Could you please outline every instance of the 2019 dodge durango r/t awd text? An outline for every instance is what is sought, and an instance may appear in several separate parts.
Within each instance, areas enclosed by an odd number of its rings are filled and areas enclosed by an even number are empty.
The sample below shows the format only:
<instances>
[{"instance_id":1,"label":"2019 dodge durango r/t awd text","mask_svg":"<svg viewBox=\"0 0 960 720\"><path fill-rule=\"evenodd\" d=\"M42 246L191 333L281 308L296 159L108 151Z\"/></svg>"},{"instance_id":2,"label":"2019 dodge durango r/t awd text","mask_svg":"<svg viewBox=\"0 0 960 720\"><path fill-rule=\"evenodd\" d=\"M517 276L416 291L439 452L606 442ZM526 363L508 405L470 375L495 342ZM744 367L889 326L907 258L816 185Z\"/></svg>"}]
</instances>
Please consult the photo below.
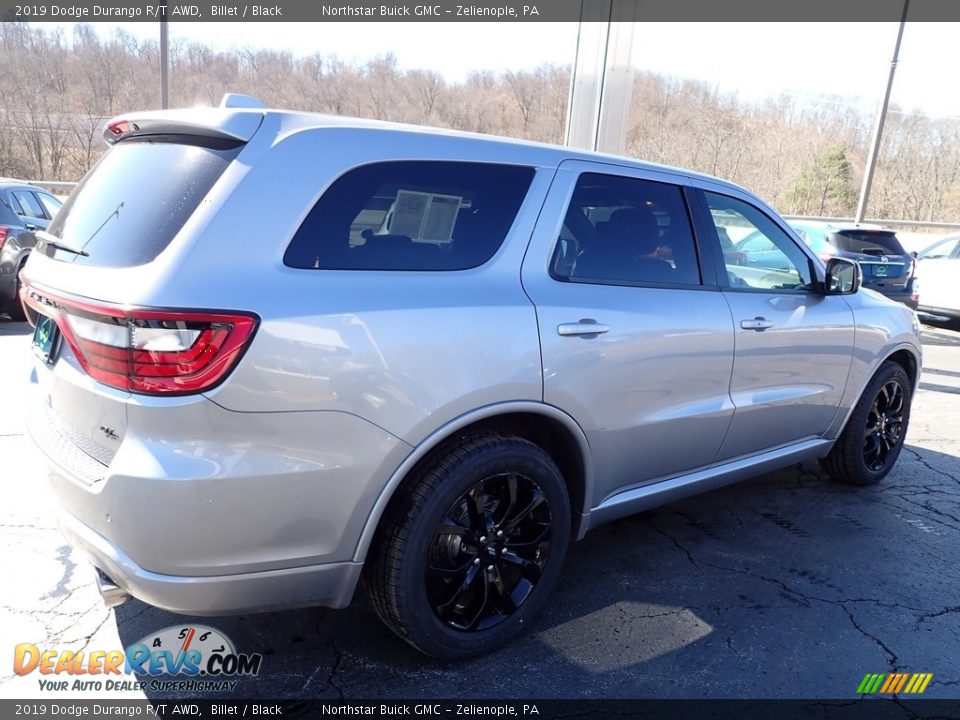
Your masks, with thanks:
<instances>
[{"instance_id":1,"label":"2019 dodge durango r/t awd text","mask_svg":"<svg viewBox=\"0 0 960 720\"><path fill-rule=\"evenodd\" d=\"M538 612L558 578L568 544L604 522L776 468L819 458L838 480L871 485L887 475L901 450L922 357L914 312L861 287L859 265L841 257L823 263L770 208L750 193L718 179L619 158L511 140L264 109L249 99L228 97L220 109L134 113L112 121L104 133L112 147L70 196L23 270L21 295L35 329L29 431L45 456L64 534L91 558L109 604L131 597L177 612L210 615L300 606L345 607L362 582L381 618L404 639L431 656L458 658L489 651L516 635ZM720 237L732 226L767 236L775 249L767 264L742 264L722 248Z\"/></svg>"}]
</instances>

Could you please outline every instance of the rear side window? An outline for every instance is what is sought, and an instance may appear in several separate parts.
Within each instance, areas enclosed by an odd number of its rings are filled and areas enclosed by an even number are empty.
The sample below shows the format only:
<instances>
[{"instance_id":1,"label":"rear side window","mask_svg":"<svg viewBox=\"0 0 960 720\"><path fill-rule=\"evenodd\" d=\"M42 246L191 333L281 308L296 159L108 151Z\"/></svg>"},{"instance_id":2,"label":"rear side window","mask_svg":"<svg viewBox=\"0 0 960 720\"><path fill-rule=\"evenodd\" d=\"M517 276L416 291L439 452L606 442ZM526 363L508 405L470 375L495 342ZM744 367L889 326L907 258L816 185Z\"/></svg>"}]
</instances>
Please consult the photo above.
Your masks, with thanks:
<instances>
[{"instance_id":1,"label":"rear side window","mask_svg":"<svg viewBox=\"0 0 960 720\"><path fill-rule=\"evenodd\" d=\"M349 270L401 270L424 271L461 270L479 266L491 258L501 246L529 189L534 173L533 168L479 163L405 161L373 164L354 169L336 180L316 203L293 238L283 258L286 265L298 268Z\"/></svg>"},{"instance_id":2,"label":"rear side window","mask_svg":"<svg viewBox=\"0 0 960 720\"><path fill-rule=\"evenodd\" d=\"M84 250L88 257L46 247L55 259L82 264L115 267L127 267L149 263L170 243L239 151L237 144L211 146L184 143L184 137L177 137L172 141L161 139L123 141L112 148L85 177L56 215L48 231L68 247Z\"/></svg>"},{"instance_id":3,"label":"rear side window","mask_svg":"<svg viewBox=\"0 0 960 720\"><path fill-rule=\"evenodd\" d=\"M882 255L886 254L905 255L905 251L894 232L870 230L845 230L828 234L830 242L840 250L845 252Z\"/></svg>"}]
</instances>

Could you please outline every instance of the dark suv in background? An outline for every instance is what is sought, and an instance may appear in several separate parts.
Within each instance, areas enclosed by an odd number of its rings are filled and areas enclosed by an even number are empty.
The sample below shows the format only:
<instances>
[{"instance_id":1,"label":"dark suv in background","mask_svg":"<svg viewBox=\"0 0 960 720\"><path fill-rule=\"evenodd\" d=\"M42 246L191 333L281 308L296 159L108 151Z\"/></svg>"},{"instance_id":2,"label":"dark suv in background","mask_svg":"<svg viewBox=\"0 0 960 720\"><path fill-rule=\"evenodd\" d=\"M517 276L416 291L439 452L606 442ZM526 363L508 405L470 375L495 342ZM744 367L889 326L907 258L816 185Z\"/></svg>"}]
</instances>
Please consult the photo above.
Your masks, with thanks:
<instances>
[{"instance_id":1,"label":"dark suv in background","mask_svg":"<svg viewBox=\"0 0 960 720\"><path fill-rule=\"evenodd\" d=\"M845 257L856 261L861 265L863 276L863 286L879 292L916 310L919 302L919 287L917 282L915 257L904 249L894 231L870 225L839 224L806 222L789 222L791 226L812 250L825 260L829 257Z\"/></svg>"},{"instance_id":2,"label":"dark suv in background","mask_svg":"<svg viewBox=\"0 0 960 720\"><path fill-rule=\"evenodd\" d=\"M46 230L54 215L62 204L56 197L36 187L14 180L0 179L0 313L5 312L15 320L24 320L23 310L18 298L18 275L36 241L34 234L35 230Z\"/></svg>"}]
</instances>

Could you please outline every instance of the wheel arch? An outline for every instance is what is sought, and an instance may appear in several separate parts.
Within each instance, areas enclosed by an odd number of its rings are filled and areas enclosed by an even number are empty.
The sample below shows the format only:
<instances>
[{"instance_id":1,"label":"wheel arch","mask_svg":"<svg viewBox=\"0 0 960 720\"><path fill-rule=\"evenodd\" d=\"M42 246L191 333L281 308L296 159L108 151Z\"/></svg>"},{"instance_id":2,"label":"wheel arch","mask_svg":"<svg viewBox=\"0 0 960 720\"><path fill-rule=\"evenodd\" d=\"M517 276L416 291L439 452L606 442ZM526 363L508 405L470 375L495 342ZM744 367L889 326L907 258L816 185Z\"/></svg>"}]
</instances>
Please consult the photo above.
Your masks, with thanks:
<instances>
[{"instance_id":1,"label":"wheel arch","mask_svg":"<svg viewBox=\"0 0 960 720\"><path fill-rule=\"evenodd\" d=\"M394 472L380 493L366 521L353 557L354 562L364 562L383 519L398 496L398 490L415 475L420 466L431 458L440 447L456 436L477 432L494 431L509 433L526 439L542 448L559 466L570 495L572 514L571 536L579 540L587 530L593 485L592 466L587 438L577 423L568 414L553 406L530 401L495 404L460 416L421 441Z\"/></svg>"},{"instance_id":2,"label":"wheel arch","mask_svg":"<svg viewBox=\"0 0 960 720\"><path fill-rule=\"evenodd\" d=\"M868 372L864 373L862 379L855 391L848 387L849 395L845 397L845 411L837 417L825 437L837 439L846 427L863 393L872 379L883 365L889 361L895 362L903 367L910 381L912 393L916 391L919 381L921 366L921 358L918 349L910 343L901 343L890 348L873 363Z\"/></svg>"}]
</instances>

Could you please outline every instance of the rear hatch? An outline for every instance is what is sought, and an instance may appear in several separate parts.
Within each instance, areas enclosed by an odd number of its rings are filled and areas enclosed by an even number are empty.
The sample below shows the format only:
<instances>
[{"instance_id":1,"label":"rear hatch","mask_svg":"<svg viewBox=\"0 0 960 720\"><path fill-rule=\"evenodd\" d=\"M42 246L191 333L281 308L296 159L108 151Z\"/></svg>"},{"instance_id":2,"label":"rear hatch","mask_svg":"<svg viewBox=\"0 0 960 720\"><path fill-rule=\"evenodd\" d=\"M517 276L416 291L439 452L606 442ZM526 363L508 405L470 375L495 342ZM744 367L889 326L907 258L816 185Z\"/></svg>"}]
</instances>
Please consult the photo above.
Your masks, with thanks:
<instances>
[{"instance_id":1,"label":"rear hatch","mask_svg":"<svg viewBox=\"0 0 960 720\"><path fill-rule=\"evenodd\" d=\"M863 271L864 285L881 290L886 287L903 288L912 273L913 259L905 250L893 231L888 230L855 228L832 231L827 234L828 242L839 250L843 256L857 260Z\"/></svg>"},{"instance_id":2,"label":"rear hatch","mask_svg":"<svg viewBox=\"0 0 960 720\"><path fill-rule=\"evenodd\" d=\"M117 119L109 124L104 136L114 145L77 186L45 234L40 232L37 247L23 274L23 299L34 330L33 349L37 357L34 378L39 394L29 425L36 442L75 477L89 483L101 480L127 432L127 405L132 395L180 395L202 391L219 381L236 360L255 328L255 317L206 311L142 307L143 289L163 273L163 255L259 127L262 113L198 113L162 113Z\"/></svg>"}]
</instances>

